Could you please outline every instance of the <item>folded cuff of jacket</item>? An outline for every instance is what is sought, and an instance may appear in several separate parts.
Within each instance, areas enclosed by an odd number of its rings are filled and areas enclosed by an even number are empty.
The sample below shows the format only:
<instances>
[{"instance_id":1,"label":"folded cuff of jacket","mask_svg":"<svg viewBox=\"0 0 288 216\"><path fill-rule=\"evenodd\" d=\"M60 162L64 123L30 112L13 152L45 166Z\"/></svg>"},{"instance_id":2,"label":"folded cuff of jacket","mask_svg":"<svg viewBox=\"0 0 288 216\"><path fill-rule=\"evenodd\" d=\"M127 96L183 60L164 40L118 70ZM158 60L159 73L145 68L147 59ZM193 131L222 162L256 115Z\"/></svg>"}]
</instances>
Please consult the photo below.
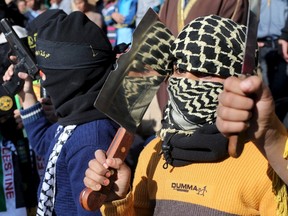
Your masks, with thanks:
<instances>
[{"instance_id":1,"label":"folded cuff of jacket","mask_svg":"<svg viewBox=\"0 0 288 216\"><path fill-rule=\"evenodd\" d=\"M44 115L41 103L38 102L33 106L23 110L20 110L21 117L24 124L24 125L32 122L38 119Z\"/></svg>"}]
</instances>

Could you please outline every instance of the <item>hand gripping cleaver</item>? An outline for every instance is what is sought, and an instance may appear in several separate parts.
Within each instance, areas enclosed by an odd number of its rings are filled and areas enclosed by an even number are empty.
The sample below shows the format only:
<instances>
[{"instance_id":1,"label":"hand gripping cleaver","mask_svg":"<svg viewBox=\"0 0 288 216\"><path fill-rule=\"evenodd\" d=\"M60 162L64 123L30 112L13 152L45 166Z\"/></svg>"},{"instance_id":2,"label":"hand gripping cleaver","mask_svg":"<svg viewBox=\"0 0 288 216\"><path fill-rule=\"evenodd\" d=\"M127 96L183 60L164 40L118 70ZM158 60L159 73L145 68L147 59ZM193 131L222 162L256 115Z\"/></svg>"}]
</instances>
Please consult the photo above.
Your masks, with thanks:
<instances>
[{"instance_id":1,"label":"hand gripping cleaver","mask_svg":"<svg viewBox=\"0 0 288 216\"><path fill-rule=\"evenodd\" d=\"M107 151L107 158L118 158L125 160L134 138L134 134L154 96L155 96L160 84L172 73L172 59L169 49L175 38L162 22L160 22L157 14L150 8L145 15L133 33L133 42L130 50L126 53L121 55L116 63L116 69L110 72L94 104L97 109L98 109L120 125L118 130ZM99 209L105 200L109 191L111 186L107 186L98 191L94 191L86 187L80 194L80 202L83 208L87 210L94 211ZM113 184L113 175L110 182Z\"/></svg>"},{"instance_id":2,"label":"hand gripping cleaver","mask_svg":"<svg viewBox=\"0 0 288 216\"><path fill-rule=\"evenodd\" d=\"M260 12L261 4L261 0L248 0L249 7L248 8L249 10L247 20L247 25L245 41L244 56L244 60L242 65L242 69L241 73L246 76L252 75L253 74L256 67L256 60L255 55L256 57L257 41L257 34ZM228 149L229 155L235 158L239 157L241 155L244 145L245 141L242 137L240 133L239 135L233 135L229 137L229 144Z\"/></svg>"}]
</instances>

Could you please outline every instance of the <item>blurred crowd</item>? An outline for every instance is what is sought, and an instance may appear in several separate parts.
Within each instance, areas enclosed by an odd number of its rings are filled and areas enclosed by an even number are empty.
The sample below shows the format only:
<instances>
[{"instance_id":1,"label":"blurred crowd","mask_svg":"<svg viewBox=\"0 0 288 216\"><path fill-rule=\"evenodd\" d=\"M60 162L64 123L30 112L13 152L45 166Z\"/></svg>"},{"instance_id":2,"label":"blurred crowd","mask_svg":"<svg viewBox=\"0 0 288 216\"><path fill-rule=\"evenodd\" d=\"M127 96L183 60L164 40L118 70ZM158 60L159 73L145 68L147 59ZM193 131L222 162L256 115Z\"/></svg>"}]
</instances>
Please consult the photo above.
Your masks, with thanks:
<instances>
[{"instance_id":1,"label":"blurred crowd","mask_svg":"<svg viewBox=\"0 0 288 216\"><path fill-rule=\"evenodd\" d=\"M94 22L107 33L113 45L115 45L124 42L128 43L131 42L132 33L136 26L144 15L147 10L151 7L158 13L163 2L163 0L155 0L145 1L131 0L127 1L119 0L63 0L16 0L18 1L10 0L6 1L7 4L15 4L21 14L23 14L24 24L26 26L36 17L40 14L49 9L61 9L68 14L74 11L80 11L84 13Z\"/></svg>"}]
</instances>

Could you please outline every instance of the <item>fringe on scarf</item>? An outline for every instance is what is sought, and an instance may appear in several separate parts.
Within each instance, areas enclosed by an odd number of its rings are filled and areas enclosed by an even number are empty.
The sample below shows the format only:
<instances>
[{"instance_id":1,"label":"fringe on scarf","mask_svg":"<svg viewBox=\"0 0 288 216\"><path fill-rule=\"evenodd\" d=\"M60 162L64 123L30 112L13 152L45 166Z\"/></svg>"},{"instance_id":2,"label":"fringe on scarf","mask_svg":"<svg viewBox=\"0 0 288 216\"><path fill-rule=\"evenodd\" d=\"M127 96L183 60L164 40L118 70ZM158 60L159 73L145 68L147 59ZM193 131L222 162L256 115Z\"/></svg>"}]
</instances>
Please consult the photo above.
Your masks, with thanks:
<instances>
[{"instance_id":1,"label":"fringe on scarf","mask_svg":"<svg viewBox=\"0 0 288 216\"><path fill-rule=\"evenodd\" d=\"M277 205L277 216L287 216L288 214L288 200L287 187L286 185L279 177L274 171L273 173L273 189L276 197ZM283 158L288 159L288 138L286 141L285 149L283 154ZM288 167L287 168L288 170Z\"/></svg>"}]
</instances>

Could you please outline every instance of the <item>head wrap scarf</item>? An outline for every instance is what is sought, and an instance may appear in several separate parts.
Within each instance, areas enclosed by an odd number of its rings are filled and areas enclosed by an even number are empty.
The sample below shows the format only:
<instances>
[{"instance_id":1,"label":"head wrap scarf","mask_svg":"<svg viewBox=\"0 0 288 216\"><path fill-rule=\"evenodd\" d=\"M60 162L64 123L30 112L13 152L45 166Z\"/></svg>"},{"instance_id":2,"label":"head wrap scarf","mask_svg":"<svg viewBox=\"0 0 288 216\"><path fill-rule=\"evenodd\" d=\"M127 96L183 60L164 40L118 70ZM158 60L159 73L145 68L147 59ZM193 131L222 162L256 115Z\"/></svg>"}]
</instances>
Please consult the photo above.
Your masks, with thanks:
<instances>
[{"instance_id":1,"label":"head wrap scarf","mask_svg":"<svg viewBox=\"0 0 288 216\"><path fill-rule=\"evenodd\" d=\"M189 164L193 162L210 162L223 160L228 157L227 148L228 143L226 138L220 134L215 125L216 113L216 109L218 102L218 95L223 90L223 85L217 82L197 81L185 78L173 77L169 78L168 87L169 101L164 113L164 117L162 123L163 127L160 131L160 136L163 141L162 150L166 163L175 166L181 166ZM181 72L195 72L214 75L223 77L236 76L240 75L242 66L245 35L245 26L240 25L229 19L220 17L215 15L211 15L198 18L192 21L181 31L171 47L171 52L175 59L175 66Z\"/></svg>"},{"instance_id":2,"label":"head wrap scarf","mask_svg":"<svg viewBox=\"0 0 288 216\"><path fill-rule=\"evenodd\" d=\"M38 31L42 26L47 24L49 21L54 19L60 15L63 14L65 15L66 14L63 10L59 9L49 9L42 13L37 16L37 19L33 19L31 22L27 23L27 27L26 28L28 32L28 38L27 36L29 48L32 52L33 56L35 53L36 43Z\"/></svg>"},{"instance_id":3,"label":"head wrap scarf","mask_svg":"<svg viewBox=\"0 0 288 216\"><path fill-rule=\"evenodd\" d=\"M74 12L68 15L64 13L59 13L55 18L51 18L46 24L40 26L37 30L37 37L35 51L36 60L39 67L47 77L42 83L50 97L55 108L58 119L59 126L57 132L62 133L57 138L57 140L49 157L41 189L37 211L37 215L53 215L55 196L57 189L55 180L57 175L55 167L63 146L73 133L77 125L107 117L94 107L94 102L115 61L115 56L110 43L105 33L82 12Z\"/></svg>"},{"instance_id":4,"label":"head wrap scarf","mask_svg":"<svg viewBox=\"0 0 288 216\"><path fill-rule=\"evenodd\" d=\"M46 75L46 79L42 84L50 97L55 108L59 123L64 126L74 124L80 124L97 119L106 118L106 116L98 111L93 105L103 84L112 68L112 66L115 61L115 56L110 43L105 33L94 23L81 12L74 12L68 15L61 12L55 19L51 19L46 25L42 25L38 30L35 53L37 62L39 67Z\"/></svg>"}]
</instances>

